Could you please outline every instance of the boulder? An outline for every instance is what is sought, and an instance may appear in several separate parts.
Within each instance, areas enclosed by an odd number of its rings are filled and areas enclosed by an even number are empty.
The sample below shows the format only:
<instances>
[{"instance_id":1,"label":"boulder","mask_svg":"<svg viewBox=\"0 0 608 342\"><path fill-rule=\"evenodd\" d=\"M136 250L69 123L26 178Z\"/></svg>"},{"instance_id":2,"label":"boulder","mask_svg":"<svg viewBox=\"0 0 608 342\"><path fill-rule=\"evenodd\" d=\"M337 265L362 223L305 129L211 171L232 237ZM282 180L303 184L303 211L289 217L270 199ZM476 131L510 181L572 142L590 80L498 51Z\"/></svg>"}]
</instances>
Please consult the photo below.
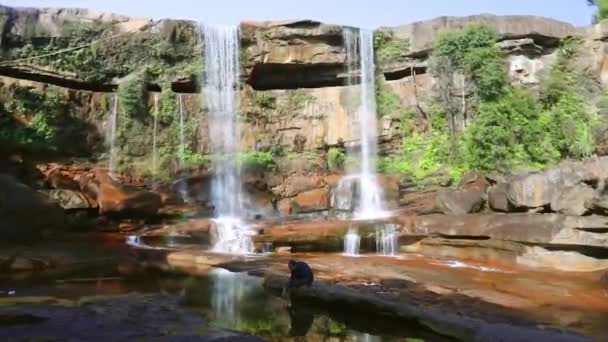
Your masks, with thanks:
<instances>
[{"instance_id":1,"label":"boulder","mask_svg":"<svg viewBox=\"0 0 608 342\"><path fill-rule=\"evenodd\" d=\"M564 188L551 200L551 210L560 213L567 215L580 216L586 214L589 210L585 204L592 200L595 195L595 190L586 184L578 184L574 186Z\"/></svg>"},{"instance_id":2,"label":"boulder","mask_svg":"<svg viewBox=\"0 0 608 342\"><path fill-rule=\"evenodd\" d=\"M115 181L104 172L98 170L96 173L96 178L99 182L99 190L97 198L101 214L108 215L106 214L125 216L123 215L146 216L151 216L156 215L161 205L161 199L158 194L148 191L127 189Z\"/></svg>"},{"instance_id":3,"label":"boulder","mask_svg":"<svg viewBox=\"0 0 608 342\"><path fill-rule=\"evenodd\" d=\"M63 228L66 222L66 218L62 209L55 203L43 194L35 191L11 177L7 175L0 175L0 233L4 240L30 240L40 236L43 230L48 229Z\"/></svg>"},{"instance_id":4,"label":"boulder","mask_svg":"<svg viewBox=\"0 0 608 342\"><path fill-rule=\"evenodd\" d=\"M45 191L49 198L53 200L61 206L62 208L67 210L72 209L89 209L95 207L88 200L86 196L79 191L60 189L55 189L51 190Z\"/></svg>"},{"instance_id":5,"label":"boulder","mask_svg":"<svg viewBox=\"0 0 608 342\"><path fill-rule=\"evenodd\" d=\"M489 186L487 179L483 176L479 175L474 176L464 180L463 183L459 189L455 190L446 191L439 193L435 200L435 204L437 209L445 214L451 214L455 215L473 213L481 211L485 203L486 191Z\"/></svg>"},{"instance_id":6,"label":"boulder","mask_svg":"<svg viewBox=\"0 0 608 342\"><path fill-rule=\"evenodd\" d=\"M536 208L549 206L551 202L561 191L564 187L571 187L581 183L588 183L597 182L608 177L608 157L595 158L597 159L581 162L564 162L557 167L543 172L514 177L508 184L507 189L507 194L509 201L514 207L524 209Z\"/></svg>"},{"instance_id":7,"label":"boulder","mask_svg":"<svg viewBox=\"0 0 608 342\"><path fill-rule=\"evenodd\" d=\"M329 192L326 188L322 188L300 193L292 201L292 209L294 213L302 213L329 210Z\"/></svg>"},{"instance_id":8,"label":"boulder","mask_svg":"<svg viewBox=\"0 0 608 342\"><path fill-rule=\"evenodd\" d=\"M46 176L46 180L49 186L54 189L79 190L81 189L78 182L62 173L59 168L55 168L48 172Z\"/></svg>"},{"instance_id":9,"label":"boulder","mask_svg":"<svg viewBox=\"0 0 608 342\"><path fill-rule=\"evenodd\" d=\"M589 246L605 248L608 244L608 220L601 216L569 216L558 214L484 214L450 215L400 216L393 219L396 223L401 224L401 236L430 236L487 238L533 244L552 245Z\"/></svg>"},{"instance_id":10,"label":"boulder","mask_svg":"<svg viewBox=\"0 0 608 342\"><path fill-rule=\"evenodd\" d=\"M488 190L487 197L488 204L490 208L495 211L502 212L509 212L514 210L513 206L510 204L507 193L507 183L500 183L493 186Z\"/></svg>"}]
</instances>

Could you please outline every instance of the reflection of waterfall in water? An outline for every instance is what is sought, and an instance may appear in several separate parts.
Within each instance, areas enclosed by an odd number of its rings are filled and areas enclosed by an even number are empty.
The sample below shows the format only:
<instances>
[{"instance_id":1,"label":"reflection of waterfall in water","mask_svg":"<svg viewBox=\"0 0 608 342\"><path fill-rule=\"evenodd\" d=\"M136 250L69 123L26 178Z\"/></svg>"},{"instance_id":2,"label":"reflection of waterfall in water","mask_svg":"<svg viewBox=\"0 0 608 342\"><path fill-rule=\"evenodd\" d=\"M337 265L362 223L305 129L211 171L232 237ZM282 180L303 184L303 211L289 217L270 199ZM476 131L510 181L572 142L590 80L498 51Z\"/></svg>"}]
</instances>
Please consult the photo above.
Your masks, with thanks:
<instances>
[{"instance_id":1,"label":"reflection of waterfall in water","mask_svg":"<svg viewBox=\"0 0 608 342\"><path fill-rule=\"evenodd\" d=\"M358 256L360 247L360 237L356 228L350 228L345 236L344 241L344 254L348 256Z\"/></svg>"},{"instance_id":2,"label":"reflection of waterfall in water","mask_svg":"<svg viewBox=\"0 0 608 342\"><path fill-rule=\"evenodd\" d=\"M240 170L236 158L239 151L240 135L238 122L239 100L239 34L237 26L215 27L203 25L201 29L202 39L204 43L204 52L205 70L203 87L207 109L210 151L213 155L213 166L214 174L211 186L211 198L217 218L213 220L213 226L216 232L216 240L213 250L219 252L244 254L253 252L253 245L251 237L255 232L242 221L244 197L241 185Z\"/></svg>"},{"instance_id":3,"label":"reflection of waterfall in water","mask_svg":"<svg viewBox=\"0 0 608 342\"><path fill-rule=\"evenodd\" d=\"M256 284L252 282L247 274L234 273L223 269L218 268L211 270L210 275L213 284L212 286L211 303L215 321L224 327L229 328L236 328L237 324L240 319L239 308L245 294L253 290Z\"/></svg>"},{"instance_id":4,"label":"reflection of waterfall in water","mask_svg":"<svg viewBox=\"0 0 608 342\"><path fill-rule=\"evenodd\" d=\"M348 84L353 87L356 70L359 71L359 97L360 103L357 110L360 142L360 170L357 176L359 181L358 204L355 213L357 218L364 219L376 218L386 216L382 204L382 192L375 174L377 153L377 121L375 91L375 72L373 42L373 32L364 30L355 31L347 27L343 32L346 49L348 72Z\"/></svg>"},{"instance_id":5,"label":"reflection of waterfall in water","mask_svg":"<svg viewBox=\"0 0 608 342\"><path fill-rule=\"evenodd\" d=\"M349 337L355 338L351 341L360 342L381 342L382 338L378 336L371 335L366 333L362 333L353 331L348 333ZM416 339L412 339L413 342L414 340L419 341ZM407 338L406 341L408 340Z\"/></svg>"},{"instance_id":6,"label":"reflection of waterfall in water","mask_svg":"<svg viewBox=\"0 0 608 342\"><path fill-rule=\"evenodd\" d=\"M387 256L395 256L399 248L398 243L398 238L397 234L399 226L395 224L383 224L376 227L375 237L376 243L376 253L380 255Z\"/></svg>"},{"instance_id":7,"label":"reflection of waterfall in water","mask_svg":"<svg viewBox=\"0 0 608 342\"><path fill-rule=\"evenodd\" d=\"M113 101L112 110L111 114L109 118L108 129L108 134L110 145L110 151L108 169L110 175L113 175L115 168L115 162L117 151L115 144L116 142L117 119L118 107L118 98L115 93L113 96Z\"/></svg>"},{"instance_id":8,"label":"reflection of waterfall in water","mask_svg":"<svg viewBox=\"0 0 608 342\"><path fill-rule=\"evenodd\" d=\"M154 107L153 130L153 140L152 163L152 174L156 176L158 168L157 162L158 164L157 145L157 122L159 114L159 94L154 92Z\"/></svg>"}]
</instances>

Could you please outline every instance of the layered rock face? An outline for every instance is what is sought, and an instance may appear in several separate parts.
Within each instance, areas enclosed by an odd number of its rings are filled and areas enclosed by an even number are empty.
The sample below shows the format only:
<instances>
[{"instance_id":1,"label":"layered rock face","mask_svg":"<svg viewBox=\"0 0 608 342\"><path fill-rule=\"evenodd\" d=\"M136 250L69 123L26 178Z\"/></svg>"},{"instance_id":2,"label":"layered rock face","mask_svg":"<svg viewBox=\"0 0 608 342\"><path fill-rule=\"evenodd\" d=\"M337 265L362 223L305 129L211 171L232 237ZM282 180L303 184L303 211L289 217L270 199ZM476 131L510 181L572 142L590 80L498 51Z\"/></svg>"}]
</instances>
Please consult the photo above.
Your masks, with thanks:
<instances>
[{"instance_id":1,"label":"layered rock face","mask_svg":"<svg viewBox=\"0 0 608 342\"><path fill-rule=\"evenodd\" d=\"M116 151L121 173L170 181L185 168L200 168L191 178L183 177L174 185L188 184L196 193L186 194L203 205L208 201L204 162L185 164L195 158L191 155L178 157L179 133L183 130L189 153L207 153L209 145L206 126L206 108L197 91L202 68L201 43L196 24L186 21L137 19L83 10L17 9L3 7L0 12L1 42L4 61L0 66L0 98L11 106L10 125L16 127L34 120L36 113L12 109L28 107L13 105L15 99L26 103L27 95L56 94L43 100L49 102L61 99L62 120L52 122L66 139L53 141L53 149L58 155L86 157L106 166L109 158L108 130L116 93L121 96L120 87L136 76L142 85L136 94L142 103L134 110L123 103L118 105ZM241 23L241 151L273 152L275 167L256 171L243 177L246 190L253 195L256 206L286 215L322 212L336 208L336 185L341 175L330 175L326 153L329 147L357 148L356 119L352 117L354 103L348 99L349 87L345 85L346 58L341 26L309 21ZM575 67L592 81L587 98L592 106L598 106L605 68L606 23L582 31L566 23L538 17L483 15L459 18L445 17L398 27L380 29L398 48L391 52L376 50L378 71L403 108L412 111L417 118L427 112L437 81L429 68L432 45L442 31L458 29L470 24L483 24L495 28L513 83L540 90L556 56L556 49L563 40L573 37L582 40ZM499 182L473 178L456 190L439 194L410 192L405 181L386 178L382 181L386 197L408 214L441 213L458 216L490 209L497 212L554 212L560 215L604 214L607 209L605 196L600 194L603 164L595 167L590 162ZM121 186L106 181L106 185L63 177L56 173L46 175L50 185L47 194L68 210L99 208L105 213L135 210L147 214L157 211L160 199L147 194L133 197ZM381 154L393 153L399 148L402 137L399 114L389 113L379 118L378 132ZM97 197L100 192L121 200L105 202ZM53 54L60 52L66 57L58 61ZM78 129L60 130L76 124ZM159 153L153 156L155 140ZM179 128L182 116L186 128Z\"/></svg>"},{"instance_id":2,"label":"layered rock face","mask_svg":"<svg viewBox=\"0 0 608 342\"><path fill-rule=\"evenodd\" d=\"M2 13L4 29L2 45L8 58L19 62L2 65L0 75L38 81L81 90L114 91L121 78L148 66L161 66L168 72L154 73L148 81L149 90L158 90L170 84L173 91L196 91L197 65L201 65L196 24L190 22L167 20L158 22L84 10L14 9L4 7ZM357 141L354 119L349 116L345 71L345 51L341 27L312 21L288 21L282 22L241 23L242 102L245 119L242 140L242 150L266 149L277 145L294 153ZM581 61L580 67L594 77L601 78L603 55L601 25L588 32L580 31L568 24L540 17L483 15L459 18L445 17L393 28L381 28L379 32L386 32L395 40L404 41L402 51L378 63L393 92L398 96L403 106L414 111L425 110L432 96L433 77L429 74L427 62L433 43L442 31L461 28L469 24L484 24L497 30L513 82L536 88L540 86L555 57L555 49L564 38L583 37L587 47L594 47ZM43 58L30 58L39 54L35 42L64 42L56 47L71 48L74 25L89 30L90 35L81 38L82 42L99 41L102 58L79 69L77 64L57 64ZM399 117L380 117L379 138L388 152L399 143ZM147 45L154 49L172 49L167 55L141 54L135 47ZM200 129L194 148L204 152L207 145L204 129ZM204 107L191 106L188 115L202 117L198 125L204 125ZM98 102L89 102L88 107L99 106ZM89 54L85 48L81 54Z\"/></svg>"}]
</instances>

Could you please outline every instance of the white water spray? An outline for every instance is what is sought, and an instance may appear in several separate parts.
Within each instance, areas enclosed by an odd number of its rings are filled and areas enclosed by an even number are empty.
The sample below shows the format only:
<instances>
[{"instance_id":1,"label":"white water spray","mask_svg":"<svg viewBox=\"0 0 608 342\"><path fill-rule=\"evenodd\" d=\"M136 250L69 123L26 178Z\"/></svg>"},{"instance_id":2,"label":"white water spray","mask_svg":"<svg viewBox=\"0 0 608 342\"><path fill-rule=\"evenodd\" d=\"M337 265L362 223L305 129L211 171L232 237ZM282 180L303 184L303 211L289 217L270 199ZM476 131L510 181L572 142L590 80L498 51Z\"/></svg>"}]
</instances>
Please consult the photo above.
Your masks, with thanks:
<instances>
[{"instance_id":1,"label":"white water spray","mask_svg":"<svg viewBox=\"0 0 608 342\"><path fill-rule=\"evenodd\" d=\"M239 100L239 43L238 26L220 27L202 26L201 32L205 48L205 74L203 87L208 113L208 117L210 150L215 157L213 161L214 176L212 181L211 198L217 218L213 220L215 230L217 235L213 250L218 252L242 254L253 252L252 236L256 233L247 225L241 219L243 212L243 194L240 177L240 169L236 161L240 140L240 135L238 122Z\"/></svg>"},{"instance_id":2,"label":"white water spray","mask_svg":"<svg viewBox=\"0 0 608 342\"><path fill-rule=\"evenodd\" d=\"M183 96L182 94L178 94L178 99L179 121L179 142L180 140L179 150L180 162L184 163L183 162L185 151L184 128L184 113Z\"/></svg>"},{"instance_id":3,"label":"white water spray","mask_svg":"<svg viewBox=\"0 0 608 342\"><path fill-rule=\"evenodd\" d=\"M118 96L114 93L113 100L112 111L109 120L109 125L108 132L110 144L110 151L108 169L110 176L114 175L115 167L115 162L117 151L115 144L116 144L117 123L118 103Z\"/></svg>"},{"instance_id":4,"label":"white water spray","mask_svg":"<svg viewBox=\"0 0 608 342\"><path fill-rule=\"evenodd\" d=\"M348 256L358 256L360 248L360 236L356 228L350 228L344 239L344 254Z\"/></svg>"},{"instance_id":5,"label":"white water spray","mask_svg":"<svg viewBox=\"0 0 608 342\"><path fill-rule=\"evenodd\" d=\"M360 141L360 170L357 176L359 180L358 204L355 210L355 216L360 219L372 219L386 216L382 203L382 193L375 173L377 154L377 121L375 91L375 72L373 42L373 32L365 30L358 30L358 40L352 29L345 29L344 34L348 67L349 85L353 84L352 78L356 70L358 60L359 80L359 105L357 111Z\"/></svg>"},{"instance_id":6,"label":"white water spray","mask_svg":"<svg viewBox=\"0 0 608 342\"><path fill-rule=\"evenodd\" d=\"M376 243L376 253L380 255L387 256L394 256L397 254L399 246L398 238L397 234L399 226L394 224L384 224L376 227L375 237Z\"/></svg>"},{"instance_id":7,"label":"white water spray","mask_svg":"<svg viewBox=\"0 0 608 342\"><path fill-rule=\"evenodd\" d=\"M156 176L158 169L157 138L157 122L159 114L159 94L154 92L154 108L153 131L153 140L152 163L152 174Z\"/></svg>"}]
</instances>

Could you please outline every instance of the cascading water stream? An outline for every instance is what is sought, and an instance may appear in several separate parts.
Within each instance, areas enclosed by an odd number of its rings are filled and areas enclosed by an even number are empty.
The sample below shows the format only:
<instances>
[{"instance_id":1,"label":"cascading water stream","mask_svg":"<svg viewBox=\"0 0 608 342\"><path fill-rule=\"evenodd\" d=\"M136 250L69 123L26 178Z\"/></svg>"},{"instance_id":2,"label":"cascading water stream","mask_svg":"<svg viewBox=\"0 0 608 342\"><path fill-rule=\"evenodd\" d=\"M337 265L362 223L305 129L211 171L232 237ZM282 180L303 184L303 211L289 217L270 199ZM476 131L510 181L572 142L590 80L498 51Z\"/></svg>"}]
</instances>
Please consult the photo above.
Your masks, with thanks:
<instances>
[{"instance_id":1,"label":"cascading water stream","mask_svg":"<svg viewBox=\"0 0 608 342\"><path fill-rule=\"evenodd\" d=\"M397 254L399 246L398 238L397 234L399 226L394 224L384 224L376 227L375 237L376 243L376 253L383 256L394 256Z\"/></svg>"},{"instance_id":2,"label":"cascading water stream","mask_svg":"<svg viewBox=\"0 0 608 342\"><path fill-rule=\"evenodd\" d=\"M183 162L183 159L185 154L185 150L184 129L184 113L183 96L182 94L178 94L178 99L179 121L179 141L180 143L179 148L180 162L184 163Z\"/></svg>"},{"instance_id":3,"label":"cascading water stream","mask_svg":"<svg viewBox=\"0 0 608 342\"><path fill-rule=\"evenodd\" d=\"M236 161L240 140L240 135L238 122L239 100L239 40L238 27L234 26L218 27L202 25L201 30L204 47L205 71L203 89L207 108L210 149L213 156L213 165L214 174L211 186L211 199L215 209L216 217L213 222L215 233L215 243L212 250L219 252L241 254L253 252L253 245L252 236L256 233L242 221L244 199L240 177L240 169Z\"/></svg>"},{"instance_id":4,"label":"cascading water stream","mask_svg":"<svg viewBox=\"0 0 608 342\"><path fill-rule=\"evenodd\" d=\"M159 94L154 92L154 108L153 131L153 140L152 163L152 174L156 176L158 169L157 138L157 122L159 114Z\"/></svg>"},{"instance_id":5,"label":"cascading water stream","mask_svg":"<svg viewBox=\"0 0 608 342\"><path fill-rule=\"evenodd\" d=\"M344 239L344 254L348 256L358 256L360 248L360 241L361 239L356 228L350 228Z\"/></svg>"},{"instance_id":6,"label":"cascading water stream","mask_svg":"<svg viewBox=\"0 0 608 342\"><path fill-rule=\"evenodd\" d=\"M118 96L114 93L113 100L112 111L109 120L109 127L108 132L110 144L110 151L108 169L110 176L114 175L115 169L115 162L117 150L115 145L116 143L117 118L118 108Z\"/></svg>"},{"instance_id":7,"label":"cascading water stream","mask_svg":"<svg viewBox=\"0 0 608 342\"><path fill-rule=\"evenodd\" d=\"M347 58L349 84L353 89L353 75L359 70L359 102L357 113L360 141L360 170L357 176L359 181L358 202L355 211L356 218L363 219L372 219L386 216L382 202L382 193L375 173L377 154L377 128L375 86L375 72L373 42L373 32L365 30L358 30L358 35L351 29L345 29L344 36Z\"/></svg>"}]
</instances>

